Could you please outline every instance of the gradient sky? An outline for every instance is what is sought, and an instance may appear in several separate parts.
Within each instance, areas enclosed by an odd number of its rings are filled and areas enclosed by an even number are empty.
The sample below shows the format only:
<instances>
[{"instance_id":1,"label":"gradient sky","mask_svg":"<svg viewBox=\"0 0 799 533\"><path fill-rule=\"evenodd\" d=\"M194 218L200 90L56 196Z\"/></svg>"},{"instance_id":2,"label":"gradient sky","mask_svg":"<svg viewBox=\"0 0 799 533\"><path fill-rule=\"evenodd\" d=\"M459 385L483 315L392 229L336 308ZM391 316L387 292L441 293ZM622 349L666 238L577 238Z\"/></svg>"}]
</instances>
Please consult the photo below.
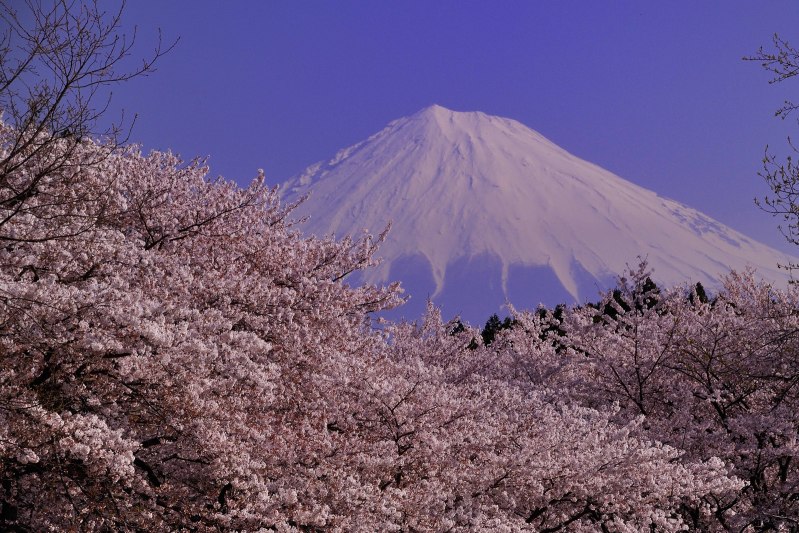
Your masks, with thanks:
<instances>
[{"instance_id":1,"label":"gradient sky","mask_svg":"<svg viewBox=\"0 0 799 533\"><path fill-rule=\"evenodd\" d=\"M209 155L212 172L245 184L263 167L270 183L278 183L381 129L387 123L434 103L459 111L480 111L519 120L574 154L664 196L684 202L753 237L783 250L798 253L777 231L777 221L753 206L753 198L768 191L757 175L766 143L784 154L786 135L799 131L796 121L774 119L774 111L786 97L799 98L799 81L769 86L767 72L741 58L769 44L775 31L798 44L799 1L768 1L513 1L268 1L232 2L175 0L163 1L128 1L124 20L138 28L138 53L145 54L160 26L166 40L181 37L178 46L162 60L155 75L116 87L112 108L139 114L131 138L148 149L171 149L185 158Z\"/></svg>"}]
</instances>

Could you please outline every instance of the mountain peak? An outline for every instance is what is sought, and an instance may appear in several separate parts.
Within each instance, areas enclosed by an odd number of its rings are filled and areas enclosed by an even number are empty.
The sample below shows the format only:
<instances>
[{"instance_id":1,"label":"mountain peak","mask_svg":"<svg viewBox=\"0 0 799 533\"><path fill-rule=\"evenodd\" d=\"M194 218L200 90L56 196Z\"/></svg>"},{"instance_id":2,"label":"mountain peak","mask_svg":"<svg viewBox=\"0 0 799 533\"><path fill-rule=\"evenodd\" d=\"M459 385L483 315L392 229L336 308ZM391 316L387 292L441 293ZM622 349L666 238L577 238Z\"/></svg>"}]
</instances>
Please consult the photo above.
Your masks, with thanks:
<instances>
[{"instance_id":1,"label":"mountain peak","mask_svg":"<svg viewBox=\"0 0 799 533\"><path fill-rule=\"evenodd\" d=\"M451 110L438 104L433 104L426 107L414 114L414 116L421 115L429 115L450 114L455 112Z\"/></svg>"},{"instance_id":2,"label":"mountain peak","mask_svg":"<svg viewBox=\"0 0 799 533\"><path fill-rule=\"evenodd\" d=\"M518 121L474 112L456 112L434 104L406 118L397 119L367 140L339 152L333 159L310 167L305 173L288 181L284 189L292 196L313 193L297 212L310 217L304 229L316 234L357 234L364 228L377 233L392 221L392 231L380 251L384 263L364 275L369 282L404 280L410 267L425 271L427 294L411 294L419 300L432 293L434 299L446 297L448 283L456 279L464 293L492 282L500 304L507 298L528 307L548 299L534 294L514 295L520 285L515 279L544 273L543 291L551 285L562 289L556 298L576 302L595 297L598 289L606 286L629 265L646 256L657 281L668 285L696 280L711 287L728 269L755 265L767 279L782 282L787 276L775 266L788 260L785 255L758 243L687 206L659 196L572 155ZM476 269L481 271L474 282L464 280Z\"/></svg>"},{"instance_id":3,"label":"mountain peak","mask_svg":"<svg viewBox=\"0 0 799 533\"><path fill-rule=\"evenodd\" d=\"M400 119L391 124L407 122L409 127L421 128L420 133L427 135L444 134L452 130L465 129L469 129L470 117L475 113L465 112L458 112L448 109L437 104L433 104L406 118Z\"/></svg>"}]
</instances>

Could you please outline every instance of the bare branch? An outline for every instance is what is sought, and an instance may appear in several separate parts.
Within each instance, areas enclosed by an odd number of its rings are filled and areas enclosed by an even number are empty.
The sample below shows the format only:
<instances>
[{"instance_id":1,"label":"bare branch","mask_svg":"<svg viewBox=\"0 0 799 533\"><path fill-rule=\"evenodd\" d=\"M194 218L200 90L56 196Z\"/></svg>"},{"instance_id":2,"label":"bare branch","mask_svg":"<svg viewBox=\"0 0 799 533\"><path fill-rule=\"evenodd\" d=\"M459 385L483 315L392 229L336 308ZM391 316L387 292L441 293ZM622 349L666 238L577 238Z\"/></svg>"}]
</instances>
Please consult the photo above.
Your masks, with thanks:
<instances>
[{"instance_id":1,"label":"bare branch","mask_svg":"<svg viewBox=\"0 0 799 533\"><path fill-rule=\"evenodd\" d=\"M25 0L20 11L19 4L0 0L0 20L7 29L0 36L0 125L6 130L0 143L0 227L23 211L26 203L40 192L44 181L61 179L73 173L75 152L85 138L101 139L106 149L97 161L80 161L84 168L105 158L126 142L133 122L125 125L123 113L121 120L106 127L97 126L110 106L110 86L154 72L156 62L176 45L177 40L164 46L160 36L153 52L138 64L128 65L136 40L135 30L129 38L122 30L121 20L125 5L123 1L115 12L105 12L97 0L82 2L75 0Z\"/></svg>"}]
</instances>

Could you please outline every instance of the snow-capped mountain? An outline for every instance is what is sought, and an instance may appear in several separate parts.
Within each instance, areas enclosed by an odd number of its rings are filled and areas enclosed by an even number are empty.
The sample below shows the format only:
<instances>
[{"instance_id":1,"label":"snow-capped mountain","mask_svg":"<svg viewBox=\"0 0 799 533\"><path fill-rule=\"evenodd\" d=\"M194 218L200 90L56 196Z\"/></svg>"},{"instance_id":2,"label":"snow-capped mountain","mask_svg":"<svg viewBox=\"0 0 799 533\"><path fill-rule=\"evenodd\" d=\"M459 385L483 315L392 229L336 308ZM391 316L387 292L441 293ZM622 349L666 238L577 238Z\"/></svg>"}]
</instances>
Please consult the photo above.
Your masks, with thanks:
<instances>
[{"instance_id":1,"label":"snow-capped mountain","mask_svg":"<svg viewBox=\"0 0 799 533\"><path fill-rule=\"evenodd\" d=\"M573 155L517 121L476 112L456 112L433 105L409 117L396 120L366 140L339 152L333 159L312 166L283 185L283 194L289 200L311 193L295 214L310 217L303 229L314 234L357 235L365 229L378 234L390 221L393 227L379 254L384 260L380 266L363 274L366 282L402 281L414 301L402 314L414 318L429 295L444 308L445 315L460 314L474 323L483 320L507 301L521 308L596 300L599 290L608 288L627 265L637 265L639 256L646 258L659 285L699 281L712 288L726 271L753 266L763 278L783 285L789 275L776 267L793 259L742 234L685 205L659 196Z\"/></svg>"}]
</instances>

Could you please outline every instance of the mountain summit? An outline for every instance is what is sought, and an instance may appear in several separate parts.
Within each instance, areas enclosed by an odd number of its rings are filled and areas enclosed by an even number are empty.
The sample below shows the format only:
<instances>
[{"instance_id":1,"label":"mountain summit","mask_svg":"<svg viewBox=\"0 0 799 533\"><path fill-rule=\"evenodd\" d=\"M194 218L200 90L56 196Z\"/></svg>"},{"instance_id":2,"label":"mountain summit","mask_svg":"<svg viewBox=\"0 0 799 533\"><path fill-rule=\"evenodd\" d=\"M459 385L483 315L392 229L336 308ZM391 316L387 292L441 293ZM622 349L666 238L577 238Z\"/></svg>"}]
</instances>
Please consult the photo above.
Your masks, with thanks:
<instances>
[{"instance_id":1,"label":"mountain summit","mask_svg":"<svg viewBox=\"0 0 799 533\"><path fill-rule=\"evenodd\" d=\"M339 152L333 159L313 165L284 184L284 195L291 199L311 192L297 214L310 217L303 229L313 234L358 234L364 229L377 233L391 221L392 229L380 252L383 263L363 276L370 282L401 280L417 302L430 295L449 313L461 313L474 320L481 320L508 300L520 307L595 299L598 290L608 288L626 267L646 258L658 283L665 285L698 281L712 288L728 270L754 266L762 278L783 284L789 276L776 265L790 260L785 254L759 243L689 207L631 183L599 167L578 158L517 121L476 112L457 112L435 105L391 123L366 140Z\"/></svg>"}]
</instances>

